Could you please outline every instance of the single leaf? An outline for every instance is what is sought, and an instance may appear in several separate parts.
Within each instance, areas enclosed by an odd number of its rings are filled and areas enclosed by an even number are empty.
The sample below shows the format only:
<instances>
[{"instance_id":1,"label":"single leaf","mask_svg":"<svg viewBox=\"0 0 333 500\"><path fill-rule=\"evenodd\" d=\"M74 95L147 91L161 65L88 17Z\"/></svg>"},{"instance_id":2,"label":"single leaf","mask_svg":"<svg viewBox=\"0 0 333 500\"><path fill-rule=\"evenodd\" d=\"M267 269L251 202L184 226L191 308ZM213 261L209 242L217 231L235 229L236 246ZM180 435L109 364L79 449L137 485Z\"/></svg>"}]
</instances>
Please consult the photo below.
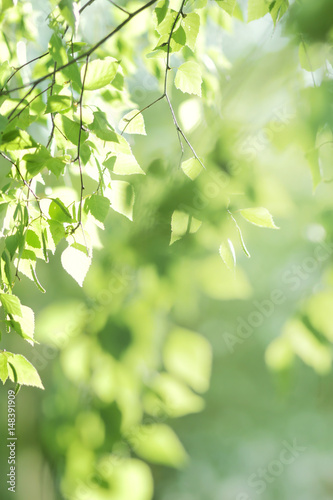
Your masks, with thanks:
<instances>
[{"instance_id":1,"label":"single leaf","mask_svg":"<svg viewBox=\"0 0 333 500\"><path fill-rule=\"evenodd\" d=\"M62 130L67 139L75 145L77 146L78 144L79 135L80 127L79 123L76 122L70 119L65 116L61 115L61 118ZM81 145L88 138L89 134L86 130L81 130Z\"/></svg>"},{"instance_id":2,"label":"single leaf","mask_svg":"<svg viewBox=\"0 0 333 500\"><path fill-rule=\"evenodd\" d=\"M63 17L68 24L72 29L75 32L77 28L79 20L79 10L77 6L77 3L72 0L61 0L58 5L58 6Z\"/></svg>"},{"instance_id":3,"label":"single leaf","mask_svg":"<svg viewBox=\"0 0 333 500\"><path fill-rule=\"evenodd\" d=\"M194 52L197 37L199 32L200 24L200 17L197 13L193 12L187 14L183 22L183 25L186 36L186 45Z\"/></svg>"},{"instance_id":4,"label":"single leaf","mask_svg":"<svg viewBox=\"0 0 333 500\"><path fill-rule=\"evenodd\" d=\"M39 146L39 147L34 154L26 154L22 157L25 162L26 168L29 174L29 178L36 176L40 172L41 172L46 165L47 160L51 158L49 151L43 146Z\"/></svg>"},{"instance_id":5,"label":"single leaf","mask_svg":"<svg viewBox=\"0 0 333 500\"><path fill-rule=\"evenodd\" d=\"M61 262L63 267L72 278L82 287L85 277L88 271L91 264L91 258L84 253L77 249L72 247L73 246L68 246L63 252L61 256Z\"/></svg>"},{"instance_id":6,"label":"single leaf","mask_svg":"<svg viewBox=\"0 0 333 500\"><path fill-rule=\"evenodd\" d=\"M62 39L55 33L53 33L51 37L48 45L49 47L49 52L54 61L56 62L58 66L62 66L68 62L68 60L65 48L62 42Z\"/></svg>"},{"instance_id":7,"label":"single leaf","mask_svg":"<svg viewBox=\"0 0 333 500\"><path fill-rule=\"evenodd\" d=\"M126 114L122 119L119 125L120 129L129 134L135 134L146 135L144 120L142 114L137 110L133 110Z\"/></svg>"},{"instance_id":8,"label":"single leaf","mask_svg":"<svg viewBox=\"0 0 333 500\"><path fill-rule=\"evenodd\" d=\"M32 341L34 336L35 324L34 313L32 309L26 306L21 305L22 316L12 315L12 317L9 321L10 324L20 336L28 341Z\"/></svg>"},{"instance_id":9,"label":"single leaf","mask_svg":"<svg viewBox=\"0 0 333 500\"><path fill-rule=\"evenodd\" d=\"M210 343L202 336L197 333L181 328L176 328L171 331L166 340L163 352L163 358L166 369L175 376L185 382L197 392L204 392L208 389L211 371L212 357L212 352Z\"/></svg>"},{"instance_id":10,"label":"single leaf","mask_svg":"<svg viewBox=\"0 0 333 500\"><path fill-rule=\"evenodd\" d=\"M186 213L181 211L175 210L172 215L171 220L171 234L170 245L171 245L182 237L187 233L195 233L199 229L201 225L201 221Z\"/></svg>"},{"instance_id":11,"label":"single leaf","mask_svg":"<svg viewBox=\"0 0 333 500\"><path fill-rule=\"evenodd\" d=\"M219 252L219 253L224 263L227 267L230 270L234 270L234 269L236 265L236 257L234 247L230 239L229 238L225 244L224 242L220 245Z\"/></svg>"},{"instance_id":12,"label":"single leaf","mask_svg":"<svg viewBox=\"0 0 333 500\"><path fill-rule=\"evenodd\" d=\"M217 4L226 12L231 16L232 16L237 2L236 0L216 0Z\"/></svg>"},{"instance_id":13,"label":"single leaf","mask_svg":"<svg viewBox=\"0 0 333 500\"><path fill-rule=\"evenodd\" d=\"M289 6L289 1L287 0L275 0L270 3L269 7L269 11L273 20L274 24L276 24L282 17L287 11Z\"/></svg>"},{"instance_id":14,"label":"single leaf","mask_svg":"<svg viewBox=\"0 0 333 500\"><path fill-rule=\"evenodd\" d=\"M50 220L46 221L48 222L50 230L51 235L55 245L56 247L60 241L66 236L66 233L63 224L55 220Z\"/></svg>"},{"instance_id":15,"label":"single leaf","mask_svg":"<svg viewBox=\"0 0 333 500\"><path fill-rule=\"evenodd\" d=\"M203 169L202 165L200 163L197 158L193 157L181 163L181 168L187 177L188 177L193 180L198 177L198 176L201 172Z\"/></svg>"},{"instance_id":16,"label":"single leaf","mask_svg":"<svg viewBox=\"0 0 333 500\"><path fill-rule=\"evenodd\" d=\"M110 200L103 196L93 195L86 199L84 206L86 213L90 212L94 218L103 223L109 211L110 205Z\"/></svg>"},{"instance_id":17,"label":"single leaf","mask_svg":"<svg viewBox=\"0 0 333 500\"><path fill-rule=\"evenodd\" d=\"M26 232L26 243L30 246L34 248L41 248L41 242L36 232L30 229Z\"/></svg>"},{"instance_id":18,"label":"single leaf","mask_svg":"<svg viewBox=\"0 0 333 500\"><path fill-rule=\"evenodd\" d=\"M266 0L248 0L248 22L258 19L265 16L269 11L269 2Z\"/></svg>"},{"instance_id":19,"label":"single leaf","mask_svg":"<svg viewBox=\"0 0 333 500\"><path fill-rule=\"evenodd\" d=\"M156 463L173 467L180 467L184 465L187 459L187 455L175 432L168 426L164 424L156 424L156 423L146 427L144 426L139 427L136 432L133 431L131 442L136 454L150 462Z\"/></svg>"},{"instance_id":20,"label":"single leaf","mask_svg":"<svg viewBox=\"0 0 333 500\"><path fill-rule=\"evenodd\" d=\"M201 86L202 82L201 71L200 66L196 62L191 61L183 63L178 69L175 78L175 86L183 92L191 94L195 94L201 97Z\"/></svg>"},{"instance_id":21,"label":"single leaf","mask_svg":"<svg viewBox=\"0 0 333 500\"><path fill-rule=\"evenodd\" d=\"M46 109L44 113L44 114L60 112L68 110L71 106L71 99L69 96L59 95L53 95L48 98Z\"/></svg>"},{"instance_id":22,"label":"single leaf","mask_svg":"<svg viewBox=\"0 0 333 500\"><path fill-rule=\"evenodd\" d=\"M123 181L118 181L112 180L111 187L111 205L112 209L121 214L132 220L133 214L134 198L135 200L134 191L132 185L127 182Z\"/></svg>"},{"instance_id":23,"label":"single leaf","mask_svg":"<svg viewBox=\"0 0 333 500\"><path fill-rule=\"evenodd\" d=\"M1 293L0 296L0 300L7 314L14 315L16 315L22 317L22 313L20 300L17 296L3 293Z\"/></svg>"},{"instance_id":24,"label":"single leaf","mask_svg":"<svg viewBox=\"0 0 333 500\"><path fill-rule=\"evenodd\" d=\"M9 377L12 381L21 385L34 386L39 388L44 389L42 382L38 373L34 366L23 356L18 354L8 353Z\"/></svg>"},{"instance_id":25,"label":"single leaf","mask_svg":"<svg viewBox=\"0 0 333 500\"><path fill-rule=\"evenodd\" d=\"M84 90L96 90L104 87L112 82L116 75L118 69L119 63L115 58L111 57L107 57L102 60L96 60L89 62L84 85ZM81 79L83 84L83 78L85 70L85 64L81 70Z\"/></svg>"},{"instance_id":26,"label":"single leaf","mask_svg":"<svg viewBox=\"0 0 333 500\"><path fill-rule=\"evenodd\" d=\"M0 351L0 378L4 385L8 377L8 364L7 357L5 353Z\"/></svg>"},{"instance_id":27,"label":"single leaf","mask_svg":"<svg viewBox=\"0 0 333 500\"><path fill-rule=\"evenodd\" d=\"M51 203L49 207L49 214L51 218L52 219L58 222L68 222L66 223L72 222L72 218L70 213L63 203L59 198L55 198L57 199L52 199Z\"/></svg>"},{"instance_id":28,"label":"single leaf","mask_svg":"<svg viewBox=\"0 0 333 500\"><path fill-rule=\"evenodd\" d=\"M251 208L239 210L243 218L255 225L262 227L272 228L275 229L279 229L275 224L272 217L270 213L266 208L262 207L255 208Z\"/></svg>"}]
</instances>

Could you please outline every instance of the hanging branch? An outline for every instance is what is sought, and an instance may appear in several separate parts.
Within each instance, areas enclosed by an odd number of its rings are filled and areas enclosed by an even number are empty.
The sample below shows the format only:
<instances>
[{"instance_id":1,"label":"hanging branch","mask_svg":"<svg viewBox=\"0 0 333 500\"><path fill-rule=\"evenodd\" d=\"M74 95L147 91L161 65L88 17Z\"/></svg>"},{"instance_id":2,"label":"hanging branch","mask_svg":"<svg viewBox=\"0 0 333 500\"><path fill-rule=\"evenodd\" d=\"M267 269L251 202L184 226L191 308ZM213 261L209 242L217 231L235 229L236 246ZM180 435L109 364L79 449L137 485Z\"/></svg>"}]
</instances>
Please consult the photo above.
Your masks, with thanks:
<instances>
[{"instance_id":1,"label":"hanging branch","mask_svg":"<svg viewBox=\"0 0 333 500\"><path fill-rule=\"evenodd\" d=\"M172 38L175 28L180 16L184 17L183 9L186 2L186 0L183 0L172 25L167 42L166 43L167 49L166 66L164 78L164 83L163 94L158 98L140 110L129 119L121 133L122 136L128 126L138 115L152 106L164 98L165 98L169 106L177 134L181 149L181 159L185 151L183 145L181 137L182 137L192 152L194 156L199 162L201 166L205 169L204 165L198 156L190 142L181 128L177 120L174 109L171 102L167 89L168 79L168 72L171 68L170 67L171 42Z\"/></svg>"}]
</instances>

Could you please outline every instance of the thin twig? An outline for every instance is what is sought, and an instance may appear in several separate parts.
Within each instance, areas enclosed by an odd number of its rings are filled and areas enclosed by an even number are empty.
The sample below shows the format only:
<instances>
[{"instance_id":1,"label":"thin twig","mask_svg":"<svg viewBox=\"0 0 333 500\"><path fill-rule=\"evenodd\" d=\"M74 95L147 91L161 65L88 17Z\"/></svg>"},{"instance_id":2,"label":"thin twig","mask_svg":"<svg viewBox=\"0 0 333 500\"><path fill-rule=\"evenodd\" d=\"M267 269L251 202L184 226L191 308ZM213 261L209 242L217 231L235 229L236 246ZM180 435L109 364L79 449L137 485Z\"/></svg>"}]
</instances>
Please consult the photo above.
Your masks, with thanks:
<instances>
[{"instance_id":1,"label":"thin twig","mask_svg":"<svg viewBox=\"0 0 333 500\"><path fill-rule=\"evenodd\" d=\"M32 194L35 199L39 209L41 217L42 216L44 216L40 204L40 199L36 194L29 183L25 180L17 164L9 157L4 153L0 151L0 155L5 159L11 163L16 169L16 170L22 181L27 188L30 193Z\"/></svg>"},{"instance_id":2,"label":"thin twig","mask_svg":"<svg viewBox=\"0 0 333 500\"><path fill-rule=\"evenodd\" d=\"M89 6L93 3L94 3L95 0L90 0L79 10L79 14L83 14L81 13ZM68 23L67 25L64 32L62 36L62 38L64 38L69 28L69 27Z\"/></svg>"},{"instance_id":3,"label":"thin twig","mask_svg":"<svg viewBox=\"0 0 333 500\"><path fill-rule=\"evenodd\" d=\"M53 87L53 83L52 83L44 90L40 92L24 106L16 115L9 120L9 123L15 119L15 118L19 117L22 112L28 107L29 107L32 102L41 95L46 92L51 88Z\"/></svg>"},{"instance_id":4,"label":"thin twig","mask_svg":"<svg viewBox=\"0 0 333 500\"><path fill-rule=\"evenodd\" d=\"M161 100L165 97L165 94L162 94L161 96L143 108L137 112L134 116L130 118L123 129L121 133L122 136L128 126L131 122L133 120L140 114Z\"/></svg>"},{"instance_id":5,"label":"thin twig","mask_svg":"<svg viewBox=\"0 0 333 500\"><path fill-rule=\"evenodd\" d=\"M119 5L117 4L112 0L108 0L109 2L124 13L129 16L131 15L131 13Z\"/></svg>"},{"instance_id":6,"label":"thin twig","mask_svg":"<svg viewBox=\"0 0 333 500\"><path fill-rule=\"evenodd\" d=\"M52 141L54 133L55 128L54 117L54 113L51 112L51 120L52 126L50 136L47 143L46 147L47 149L50 145ZM53 76L51 89L50 90L50 95L51 97L53 93L53 89L55 82L55 73ZM54 70L56 69L57 63L56 61L54 64Z\"/></svg>"},{"instance_id":7,"label":"thin twig","mask_svg":"<svg viewBox=\"0 0 333 500\"><path fill-rule=\"evenodd\" d=\"M48 55L49 53L49 51L48 51L43 54L35 58L34 58L15 69L15 70L11 75L6 81L3 86L1 90L3 90L3 89L15 75L18 72L23 68L28 65L35 61L40 59Z\"/></svg>"},{"instance_id":8,"label":"thin twig","mask_svg":"<svg viewBox=\"0 0 333 500\"><path fill-rule=\"evenodd\" d=\"M89 60L89 56L87 56L86 59L84 72L82 82L82 86L81 90L79 103L80 123L77 150L77 156L74 161L78 161L79 170L80 176L80 199L79 206L78 223L74 230L75 231L81 225L83 232L82 221L82 215L83 193L85 188L83 181L83 174L81 162L80 147L81 149L81 139L83 124L83 110L82 112L83 105L83 101L84 87L88 68ZM88 249L86 244L87 252L88 254ZM84 231L83 236L85 240Z\"/></svg>"}]
</instances>

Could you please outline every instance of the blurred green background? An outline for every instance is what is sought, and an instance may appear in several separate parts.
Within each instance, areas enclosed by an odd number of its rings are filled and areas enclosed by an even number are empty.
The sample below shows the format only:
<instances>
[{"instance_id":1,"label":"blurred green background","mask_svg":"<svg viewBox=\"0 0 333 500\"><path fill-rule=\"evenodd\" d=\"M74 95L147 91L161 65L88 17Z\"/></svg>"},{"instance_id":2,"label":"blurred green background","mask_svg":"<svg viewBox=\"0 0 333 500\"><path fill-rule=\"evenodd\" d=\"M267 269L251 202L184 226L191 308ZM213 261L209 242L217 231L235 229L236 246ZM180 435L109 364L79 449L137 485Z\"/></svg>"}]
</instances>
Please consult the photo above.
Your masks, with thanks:
<instances>
[{"instance_id":1,"label":"blurred green background","mask_svg":"<svg viewBox=\"0 0 333 500\"><path fill-rule=\"evenodd\" d=\"M333 414L331 365L333 333L331 314L333 302L332 235L332 94L330 42L309 31L305 57L295 36L295 19L307 24L297 12L275 28L269 15L249 24L230 18L217 5L209 4L197 48L197 57L204 69L203 100L172 90L172 99L180 121L206 168L193 182L179 167L180 148L167 104L161 101L144 113L147 136L130 139L135 154L146 175L131 179L135 192L133 222L119 213L110 212L103 231L97 232L93 263L82 289L61 268L59 248L49 264L39 263L39 279L48 292L42 295L24 275L15 292L36 311L36 338L40 344L34 348L6 335L6 347L26 355L39 371L46 391L23 387L17 397L17 498L89 500L204 500L330 500L333 494L332 460L333 438L330 429ZM119 38L114 50L123 51L123 62L128 68L128 85L132 100L141 108L159 96L158 81L140 61L145 46L135 47L134 28L128 28L126 53ZM88 40L95 40L110 26L104 11L112 12L109 2L101 2L81 28ZM280 230L258 228L242 219L238 209L266 206ZM217 252L222 241L229 238L235 243L237 262L235 271L228 270ZM170 226L173 211L185 212L202 223L196 232ZM8 455L1 448L1 499L8 494L4 478ZM229 209L241 228L251 259L245 257ZM45 4L32 2L30 11L42 20ZM0 434L6 436L6 413L1 411ZM6 403L7 385L0 388L2 408ZM40 25L39 44L46 35ZM288 464L280 458L287 449ZM136 49L134 68L129 63ZM106 112L110 107L104 95Z\"/></svg>"}]
</instances>

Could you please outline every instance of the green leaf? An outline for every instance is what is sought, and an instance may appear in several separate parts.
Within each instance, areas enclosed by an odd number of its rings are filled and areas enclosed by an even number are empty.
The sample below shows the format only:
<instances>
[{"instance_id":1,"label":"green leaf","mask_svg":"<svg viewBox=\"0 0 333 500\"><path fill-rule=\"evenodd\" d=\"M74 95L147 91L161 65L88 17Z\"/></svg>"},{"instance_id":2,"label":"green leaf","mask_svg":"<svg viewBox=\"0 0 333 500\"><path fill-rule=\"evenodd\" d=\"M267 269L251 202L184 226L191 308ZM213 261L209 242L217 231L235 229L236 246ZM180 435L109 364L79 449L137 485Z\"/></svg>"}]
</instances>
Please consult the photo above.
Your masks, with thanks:
<instances>
[{"instance_id":1,"label":"green leaf","mask_svg":"<svg viewBox=\"0 0 333 500\"><path fill-rule=\"evenodd\" d=\"M34 140L26 131L22 130L15 129L3 134L0 149L7 151L13 151L33 148L37 147L37 143Z\"/></svg>"},{"instance_id":2,"label":"green leaf","mask_svg":"<svg viewBox=\"0 0 333 500\"><path fill-rule=\"evenodd\" d=\"M21 385L34 386L39 388L44 389L44 387L42 383L39 375L37 371L31 363L23 356L18 354L6 353L8 357L9 377L12 381Z\"/></svg>"},{"instance_id":3,"label":"green leaf","mask_svg":"<svg viewBox=\"0 0 333 500\"><path fill-rule=\"evenodd\" d=\"M113 127L109 123L105 113L100 110L93 112L94 119L92 123L88 125L89 129L99 138L105 141L120 142L120 136L115 132Z\"/></svg>"},{"instance_id":4,"label":"green leaf","mask_svg":"<svg viewBox=\"0 0 333 500\"><path fill-rule=\"evenodd\" d=\"M250 254L245 244L241 230L237 223L236 222L236 227L239 237L242 248L245 254L248 258L250 258Z\"/></svg>"},{"instance_id":5,"label":"green leaf","mask_svg":"<svg viewBox=\"0 0 333 500\"><path fill-rule=\"evenodd\" d=\"M74 31L76 31L79 19L79 13L77 5L73 0L61 0L58 6L62 15L64 19L72 29Z\"/></svg>"},{"instance_id":6,"label":"green leaf","mask_svg":"<svg viewBox=\"0 0 333 500\"><path fill-rule=\"evenodd\" d=\"M17 296L3 293L1 293L0 296L0 300L7 314L14 315L16 315L22 317L22 313L20 300Z\"/></svg>"},{"instance_id":7,"label":"green leaf","mask_svg":"<svg viewBox=\"0 0 333 500\"><path fill-rule=\"evenodd\" d=\"M142 114L136 110L132 110L123 117L119 125L120 129L129 134L135 134L146 135L144 120Z\"/></svg>"},{"instance_id":8,"label":"green leaf","mask_svg":"<svg viewBox=\"0 0 333 500\"><path fill-rule=\"evenodd\" d=\"M90 212L94 218L103 223L109 211L110 205L110 200L105 197L97 195L93 195L86 199L84 206L86 213Z\"/></svg>"},{"instance_id":9,"label":"green leaf","mask_svg":"<svg viewBox=\"0 0 333 500\"><path fill-rule=\"evenodd\" d=\"M330 372L332 361L331 345L322 344L303 322L297 319L290 319L284 327L282 336L288 339L292 347L294 353L298 355L305 363L321 374L326 374Z\"/></svg>"},{"instance_id":10,"label":"green leaf","mask_svg":"<svg viewBox=\"0 0 333 500\"><path fill-rule=\"evenodd\" d=\"M7 357L5 353L0 351L0 378L4 385L8 377L8 364Z\"/></svg>"},{"instance_id":11,"label":"green leaf","mask_svg":"<svg viewBox=\"0 0 333 500\"><path fill-rule=\"evenodd\" d=\"M27 171L29 174L29 178L33 177L43 170L46 166L46 162L51 158L49 151L43 146L39 146L34 154L27 154L22 157L25 162Z\"/></svg>"},{"instance_id":12,"label":"green leaf","mask_svg":"<svg viewBox=\"0 0 333 500\"><path fill-rule=\"evenodd\" d=\"M327 56L327 47L323 46L323 44L319 43L307 44L302 41L299 46L299 59L301 67L307 71L312 72L320 68L325 64Z\"/></svg>"},{"instance_id":13,"label":"green leaf","mask_svg":"<svg viewBox=\"0 0 333 500\"><path fill-rule=\"evenodd\" d=\"M184 465L187 459L187 455L182 445L173 430L168 426L164 424L152 424L152 425L139 427L135 433L134 430L130 440L136 454L148 461L151 462L173 467L180 467Z\"/></svg>"},{"instance_id":14,"label":"green leaf","mask_svg":"<svg viewBox=\"0 0 333 500\"><path fill-rule=\"evenodd\" d=\"M201 86L202 82L201 71L200 66L196 62L191 61L183 63L178 69L175 78L175 86L183 92L191 94L195 94L201 97Z\"/></svg>"},{"instance_id":15,"label":"green leaf","mask_svg":"<svg viewBox=\"0 0 333 500\"><path fill-rule=\"evenodd\" d=\"M181 168L187 177L188 177L193 180L198 177L198 175L202 172L203 168L199 161L194 157L193 157L181 163Z\"/></svg>"},{"instance_id":16,"label":"green leaf","mask_svg":"<svg viewBox=\"0 0 333 500\"><path fill-rule=\"evenodd\" d=\"M243 218L255 225L262 227L272 228L275 229L279 229L275 224L272 217L270 213L266 208L262 207L258 207L256 208L252 208L244 209L240 210L240 214L241 214Z\"/></svg>"},{"instance_id":17,"label":"green leaf","mask_svg":"<svg viewBox=\"0 0 333 500\"><path fill-rule=\"evenodd\" d=\"M199 229L201 225L201 221L186 213L181 211L175 210L172 215L171 220L171 234L170 245L171 245L178 240L183 236L188 233L195 233Z\"/></svg>"},{"instance_id":18,"label":"green leaf","mask_svg":"<svg viewBox=\"0 0 333 500\"><path fill-rule=\"evenodd\" d=\"M68 59L66 51L61 38L55 33L53 33L51 37L48 46L49 44L49 52L52 58L57 64L58 66L62 66L68 62Z\"/></svg>"},{"instance_id":19,"label":"green leaf","mask_svg":"<svg viewBox=\"0 0 333 500\"><path fill-rule=\"evenodd\" d=\"M287 12L289 5L289 1L287 0L275 0L270 3L269 8L269 10L275 25L277 21L281 19L283 15Z\"/></svg>"},{"instance_id":20,"label":"green leaf","mask_svg":"<svg viewBox=\"0 0 333 500\"><path fill-rule=\"evenodd\" d=\"M13 314L11 320L10 318L9 323L18 334L28 341L33 341L35 326L34 313L32 309L26 306L21 305L22 316L20 316Z\"/></svg>"},{"instance_id":21,"label":"green leaf","mask_svg":"<svg viewBox=\"0 0 333 500\"><path fill-rule=\"evenodd\" d=\"M248 22L258 19L265 16L269 11L269 1L267 0L248 0Z\"/></svg>"},{"instance_id":22,"label":"green leaf","mask_svg":"<svg viewBox=\"0 0 333 500\"><path fill-rule=\"evenodd\" d=\"M183 25L186 36L186 45L194 52L197 37L199 32L200 24L200 17L197 13L193 12L187 14L183 22Z\"/></svg>"},{"instance_id":23,"label":"green leaf","mask_svg":"<svg viewBox=\"0 0 333 500\"><path fill-rule=\"evenodd\" d=\"M44 113L45 114L66 111L71 107L71 99L69 96L59 95L53 95L48 98L46 109Z\"/></svg>"},{"instance_id":24,"label":"green leaf","mask_svg":"<svg viewBox=\"0 0 333 500\"><path fill-rule=\"evenodd\" d=\"M217 4L226 12L231 16L232 16L237 2L237 0L216 0Z\"/></svg>"},{"instance_id":25,"label":"green leaf","mask_svg":"<svg viewBox=\"0 0 333 500\"><path fill-rule=\"evenodd\" d=\"M229 238L225 244L224 242L220 245L219 252L219 253L224 263L227 267L230 270L234 270L234 269L236 265L236 256L235 252L234 247L230 239Z\"/></svg>"},{"instance_id":26,"label":"green leaf","mask_svg":"<svg viewBox=\"0 0 333 500\"><path fill-rule=\"evenodd\" d=\"M154 14L156 17L156 22L157 28L156 28L158 31L158 27L162 22L164 20L167 13L168 12L169 0L160 0L157 4L155 10L154 9Z\"/></svg>"},{"instance_id":27,"label":"green leaf","mask_svg":"<svg viewBox=\"0 0 333 500\"><path fill-rule=\"evenodd\" d=\"M41 248L41 242L39 237L36 232L30 229L26 232L26 241L28 245L34 248Z\"/></svg>"},{"instance_id":28,"label":"green leaf","mask_svg":"<svg viewBox=\"0 0 333 500\"><path fill-rule=\"evenodd\" d=\"M107 57L102 60L96 60L89 62L84 85L84 90L96 90L104 87L112 82L116 75L118 69L119 63L115 58L111 57ZM83 84L83 77L85 69L85 64L81 70L81 79Z\"/></svg>"},{"instance_id":29,"label":"green leaf","mask_svg":"<svg viewBox=\"0 0 333 500\"><path fill-rule=\"evenodd\" d=\"M69 245L63 252L61 256L61 262L63 267L70 276L82 287L85 277L88 271L91 264L91 258L84 253L77 249Z\"/></svg>"},{"instance_id":30,"label":"green leaf","mask_svg":"<svg viewBox=\"0 0 333 500\"><path fill-rule=\"evenodd\" d=\"M67 139L75 145L77 146L78 142L80 127L79 123L76 122L70 119L65 116L61 115L61 122L63 131ZM89 134L86 130L81 130L81 144L88 138Z\"/></svg>"},{"instance_id":31,"label":"green leaf","mask_svg":"<svg viewBox=\"0 0 333 500\"><path fill-rule=\"evenodd\" d=\"M52 199L52 201L49 208L49 214L51 218L52 219L58 222L68 222L66 223L72 222L72 218L70 213L63 203L59 198L55 198L57 199Z\"/></svg>"},{"instance_id":32,"label":"green leaf","mask_svg":"<svg viewBox=\"0 0 333 500\"><path fill-rule=\"evenodd\" d=\"M135 200L134 191L132 185L124 181L112 180L111 187L111 194L110 198L111 204L111 208L117 212L125 216L132 221L133 214L134 198Z\"/></svg>"},{"instance_id":33,"label":"green leaf","mask_svg":"<svg viewBox=\"0 0 333 500\"><path fill-rule=\"evenodd\" d=\"M168 371L186 383L191 387L198 392L204 392L208 389L211 371L212 355L211 347L208 341L202 336L194 332L181 328L175 328L168 336L164 347L163 354L164 365Z\"/></svg>"},{"instance_id":34,"label":"green leaf","mask_svg":"<svg viewBox=\"0 0 333 500\"><path fill-rule=\"evenodd\" d=\"M5 83L10 76L12 72L12 70L10 66L9 65L8 61L6 61L1 63L0 64L0 87L3 87Z\"/></svg>"},{"instance_id":35,"label":"green leaf","mask_svg":"<svg viewBox=\"0 0 333 500\"><path fill-rule=\"evenodd\" d=\"M165 35L169 36L172 27L174 22L177 15L177 12L174 10L165 10L166 3L162 6L160 10L155 10L157 17L158 23L156 29L158 33L162 36Z\"/></svg>"},{"instance_id":36,"label":"green leaf","mask_svg":"<svg viewBox=\"0 0 333 500\"><path fill-rule=\"evenodd\" d=\"M66 236L66 233L63 224L55 220L49 220L47 221L49 226L51 235L55 245L56 247L60 241Z\"/></svg>"}]
</instances>

